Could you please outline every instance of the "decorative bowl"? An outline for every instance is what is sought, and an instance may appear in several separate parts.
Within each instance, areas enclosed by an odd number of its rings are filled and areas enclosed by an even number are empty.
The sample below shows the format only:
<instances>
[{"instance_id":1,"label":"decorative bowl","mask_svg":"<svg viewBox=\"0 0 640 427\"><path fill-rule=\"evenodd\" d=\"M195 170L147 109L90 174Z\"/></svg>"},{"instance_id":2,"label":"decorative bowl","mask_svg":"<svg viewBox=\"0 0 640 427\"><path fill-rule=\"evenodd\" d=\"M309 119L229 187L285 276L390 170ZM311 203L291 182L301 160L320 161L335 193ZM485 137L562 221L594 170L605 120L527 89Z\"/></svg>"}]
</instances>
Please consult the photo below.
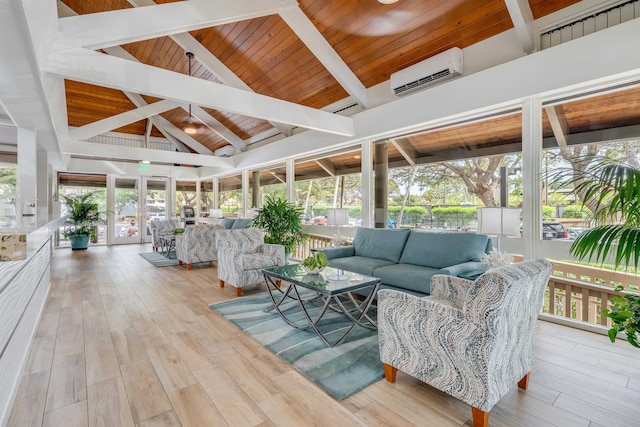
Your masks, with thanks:
<instances>
[{"instance_id":1,"label":"decorative bowl","mask_svg":"<svg viewBox=\"0 0 640 427\"><path fill-rule=\"evenodd\" d=\"M318 274L324 271L325 267L321 267L313 269L310 269L302 265L302 267L307 274Z\"/></svg>"}]
</instances>

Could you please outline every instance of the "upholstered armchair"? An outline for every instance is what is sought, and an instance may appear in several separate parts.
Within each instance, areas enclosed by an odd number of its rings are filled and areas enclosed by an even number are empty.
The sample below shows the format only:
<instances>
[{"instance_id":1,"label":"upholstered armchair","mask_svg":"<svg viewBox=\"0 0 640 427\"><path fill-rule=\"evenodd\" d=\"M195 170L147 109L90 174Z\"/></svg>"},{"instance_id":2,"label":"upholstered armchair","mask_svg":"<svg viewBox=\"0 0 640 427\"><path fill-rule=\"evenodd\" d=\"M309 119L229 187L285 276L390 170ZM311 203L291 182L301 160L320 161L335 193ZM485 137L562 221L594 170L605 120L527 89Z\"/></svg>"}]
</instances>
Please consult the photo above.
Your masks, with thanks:
<instances>
[{"instance_id":1,"label":"upholstered armchair","mask_svg":"<svg viewBox=\"0 0 640 427\"><path fill-rule=\"evenodd\" d=\"M153 250L157 252L160 245L160 235L173 233L175 229L181 226L181 220L163 220L155 219L150 222L150 226L152 234L152 242Z\"/></svg>"},{"instance_id":2,"label":"upholstered armchair","mask_svg":"<svg viewBox=\"0 0 640 427\"><path fill-rule=\"evenodd\" d=\"M487 426L490 409L516 384L526 390L534 359L533 342L536 320L542 306L544 293L551 271L551 262L539 259L497 268L484 273L474 281L451 276L435 275L431 281L431 296L421 298L407 293L391 290L379 290L378 295L378 318L380 353L387 381L394 382L398 369L472 406L474 426Z\"/></svg>"},{"instance_id":3,"label":"upholstered armchair","mask_svg":"<svg viewBox=\"0 0 640 427\"><path fill-rule=\"evenodd\" d=\"M218 270L219 283L222 289L226 282L236 288L236 296L242 296L242 287L254 285L264 282L262 268L284 265L285 261L284 245L264 244L264 232L256 228L241 229L223 230L217 232Z\"/></svg>"},{"instance_id":4,"label":"upholstered armchair","mask_svg":"<svg viewBox=\"0 0 640 427\"><path fill-rule=\"evenodd\" d=\"M180 266L185 262L189 271L194 263L215 261L219 258L217 256L216 235L217 231L224 230L223 224L197 224L186 227L183 234L176 235L176 240L175 244L176 250L176 255Z\"/></svg>"}]
</instances>

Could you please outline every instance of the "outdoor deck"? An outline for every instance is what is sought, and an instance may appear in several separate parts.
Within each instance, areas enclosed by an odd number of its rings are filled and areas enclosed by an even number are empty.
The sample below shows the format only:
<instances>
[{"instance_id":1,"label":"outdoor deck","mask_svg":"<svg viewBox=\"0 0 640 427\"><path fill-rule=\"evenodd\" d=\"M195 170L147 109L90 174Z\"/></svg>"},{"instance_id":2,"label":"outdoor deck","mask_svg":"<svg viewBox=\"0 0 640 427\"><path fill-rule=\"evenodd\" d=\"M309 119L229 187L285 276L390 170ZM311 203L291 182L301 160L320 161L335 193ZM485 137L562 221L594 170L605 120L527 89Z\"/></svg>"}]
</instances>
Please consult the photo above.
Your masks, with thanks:
<instances>
[{"instance_id":1,"label":"outdoor deck","mask_svg":"<svg viewBox=\"0 0 640 427\"><path fill-rule=\"evenodd\" d=\"M90 247L87 251L55 250L52 259L52 287L9 422L9 426L162 425L355 426L359 425L428 426L472 425L470 407L400 372L395 385L380 381L342 402L335 401L303 376L210 309L208 303L234 298L233 287L219 288L215 267L197 263L190 272L184 267L155 268L137 254L151 251L150 245ZM612 345L605 336L539 320L536 339L535 364L528 391L515 388L495 406L491 413L490 426L638 426L640 418L640 352L622 340ZM246 294L264 291L264 286L245 290Z\"/></svg>"}]
</instances>

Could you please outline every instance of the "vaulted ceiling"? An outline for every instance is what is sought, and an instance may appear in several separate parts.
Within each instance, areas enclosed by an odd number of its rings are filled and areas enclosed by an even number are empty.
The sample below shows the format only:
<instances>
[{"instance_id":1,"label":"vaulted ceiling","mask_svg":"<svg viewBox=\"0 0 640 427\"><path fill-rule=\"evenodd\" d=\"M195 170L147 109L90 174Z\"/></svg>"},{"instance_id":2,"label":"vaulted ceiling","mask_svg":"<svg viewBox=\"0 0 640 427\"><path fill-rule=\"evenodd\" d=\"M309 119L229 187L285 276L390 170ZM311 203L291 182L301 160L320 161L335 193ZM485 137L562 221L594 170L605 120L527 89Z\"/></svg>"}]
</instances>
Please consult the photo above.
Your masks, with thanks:
<instances>
[{"instance_id":1,"label":"vaulted ceiling","mask_svg":"<svg viewBox=\"0 0 640 427\"><path fill-rule=\"evenodd\" d=\"M386 5L373 0L57 0L57 12L36 4L22 0L29 27L28 36L0 48L0 58L13 58L19 49L32 48L43 80L32 76L49 101L39 112L49 116L64 158L138 161L141 146L147 154L162 145L173 154L150 159L156 164L170 166L174 164L234 168L234 164L213 154L222 147L233 148L238 154L312 129L328 135L353 137L356 133L351 115L377 107L393 99L388 80L392 74L454 47L468 48L513 28L520 42L521 56L536 50L530 23L581 2L574 0L402 0ZM478 154L501 143L504 150L517 149L521 136L521 115L516 111L475 123L401 134L389 140L389 158L396 166L407 162L406 150L412 151L416 163L449 159L461 150L475 150ZM627 107L640 102L637 88L603 95L595 101L584 100L544 108L544 137L558 138L554 125L569 134L602 128L640 124L640 117ZM29 120L16 120L14 110L37 111L26 101L16 108L7 97L0 100L12 111L6 116L0 109L0 126L9 115L17 126L33 127ZM141 145L100 150L95 142L102 136L144 141ZM353 153L329 153L339 171L357 170L359 161ZM311 175L323 173L317 161L300 160L297 165ZM5 9L18 8L15 2L0 0L0 19L6 28ZM21 61L12 66L19 82L29 61ZM199 128L195 134L184 133L190 114ZM3 28L0 35L21 33ZM195 54L190 67L186 52ZM20 26L20 19L14 19L11 25ZM33 40L33 47L26 45L28 37ZM35 15L50 13L52 19Z\"/></svg>"},{"instance_id":2,"label":"vaulted ceiling","mask_svg":"<svg viewBox=\"0 0 640 427\"><path fill-rule=\"evenodd\" d=\"M387 6L376 1L308 0L282 2L283 7L267 8L282 3L272 1L252 2L236 1L240 6L233 10L231 1L218 2L220 9L243 12L249 3L265 5L257 17L236 20L218 25L206 26L184 33L136 41L98 51L125 57L129 60L186 75L188 71L187 51L193 52L192 77L229 86L315 109L329 107L348 98L340 107L358 103L362 109L367 108L366 89L388 80L392 73L453 47L464 48L514 27L504 0L477 0L471 1L403 0ZM227 110L223 99L217 108L203 105L194 115L216 126L201 125L193 138L211 152L231 143L242 149L253 141L278 134L289 134L294 123L284 123ZM80 127L160 100L145 94L135 102L129 93L104 85L76 81L71 76L65 79L68 126ZM85 36L78 28L91 29L72 21L74 15L94 14L97 28L109 22L119 23L118 19L108 20L113 11L145 6L150 7L147 17L161 16L161 9L155 13L152 0L107 1L99 0L63 0L64 5L59 8L62 26L77 37ZM534 19L574 4L577 0L529 0ZM188 109L177 106L159 115L181 130L188 118ZM140 120L112 130L132 134L145 135L149 120ZM150 136L162 137L162 122L155 121ZM185 144L193 152L199 151L186 139ZM166 0L158 0L157 4L173 3ZM124 14L120 22L130 22ZM215 16L208 8L204 14ZM198 107L194 100L192 112ZM123 24L122 33L128 33Z\"/></svg>"}]
</instances>

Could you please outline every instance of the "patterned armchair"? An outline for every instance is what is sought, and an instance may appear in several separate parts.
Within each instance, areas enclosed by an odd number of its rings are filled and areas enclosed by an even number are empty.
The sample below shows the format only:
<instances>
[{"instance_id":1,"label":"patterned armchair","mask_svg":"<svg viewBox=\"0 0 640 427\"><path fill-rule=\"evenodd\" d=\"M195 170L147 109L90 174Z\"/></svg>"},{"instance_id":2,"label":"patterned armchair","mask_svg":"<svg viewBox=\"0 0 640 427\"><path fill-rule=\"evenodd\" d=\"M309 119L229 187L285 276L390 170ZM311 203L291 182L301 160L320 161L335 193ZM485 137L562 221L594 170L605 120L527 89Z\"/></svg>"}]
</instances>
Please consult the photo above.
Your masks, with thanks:
<instances>
[{"instance_id":1,"label":"patterned armchair","mask_svg":"<svg viewBox=\"0 0 640 427\"><path fill-rule=\"evenodd\" d=\"M216 235L217 231L224 230L224 226L220 224L198 224L186 227L185 232L180 235L176 235L176 255L180 265L186 262L188 270L191 270L193 263L215 261L219 258L217 256Z\"/></svg>"},{"instance_id":2,"label":"patterned armchair","mask_svg":"<svg viewBox=\"0 0 640 427\"><path fill-rule=\"evenodd\" d=\"M394 382L398 369L472 406L474 426L487 426L490 409L517 383L520 388L526 389L533 364L533 339L536 320L542 306L544 294L551 270L551 263L542 259L528 261L491 270L473 281L451 276L434 275L431 281L431 296L421 298L393 290L380 290L378 294L378 319L381 360L384 364L386 381Z\"/></svg>"},{"instance_id":3,"label":"patterned armchair","mask_svg":"<svg viewBox=\"0 0 640 427\"><path fill-rule=\"evenodd\" d=\"M181 226L181 220L163 220L155 219L150 222L150 226L152 234L152 242L153 250L157 252L160 246L160 235L173 233L173 231Z\"/></svg>"},{"instance_id":4,"label":"patterned armchair","mask_svg":"<svg viewBox=\"0 0 640 427\"><path fill-rule=\"evenodd\" d=\"M242 229L222 230L217 232L218 270L218 275L221 289L227 282L236 288L236 296L242 296L242 287L259 284L265 281L261 269L285 264L285 256L284 245L264 244L264 234L262 230L255 228Z\"/></svg>"}]
</instances>

